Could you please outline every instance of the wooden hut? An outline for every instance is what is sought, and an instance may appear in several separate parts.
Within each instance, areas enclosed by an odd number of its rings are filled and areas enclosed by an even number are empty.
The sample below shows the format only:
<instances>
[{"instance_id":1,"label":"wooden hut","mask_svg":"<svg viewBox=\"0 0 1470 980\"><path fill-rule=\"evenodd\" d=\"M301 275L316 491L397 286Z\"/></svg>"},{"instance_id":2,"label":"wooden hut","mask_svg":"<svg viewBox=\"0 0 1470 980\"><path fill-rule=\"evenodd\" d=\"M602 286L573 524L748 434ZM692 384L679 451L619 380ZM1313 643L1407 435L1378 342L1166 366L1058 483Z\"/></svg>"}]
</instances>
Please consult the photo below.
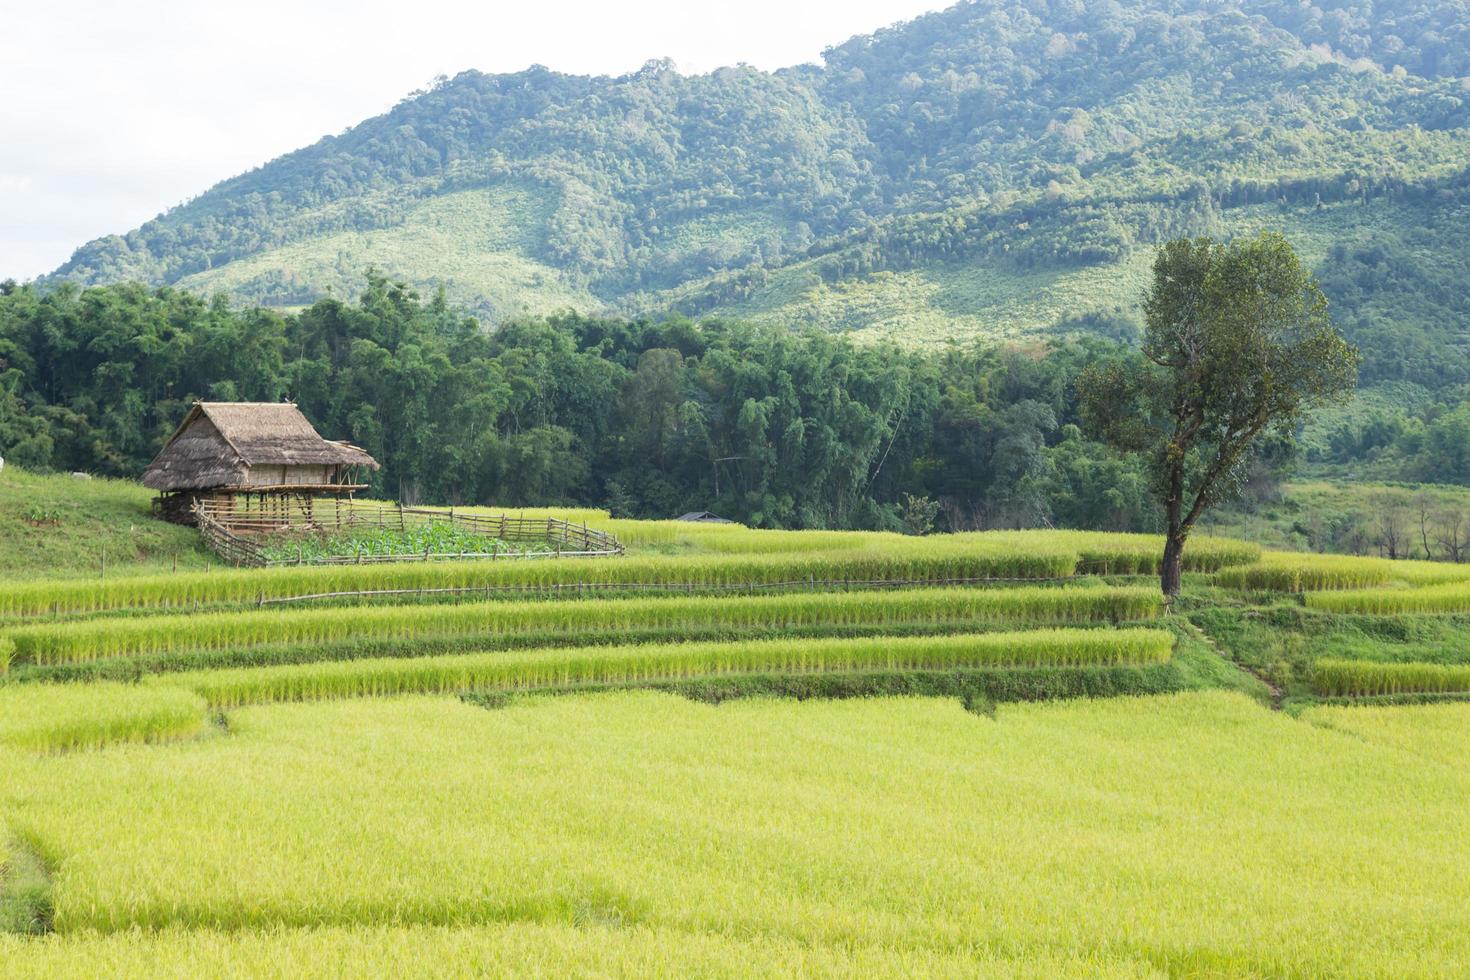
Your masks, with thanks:
<instances>
[{"instance_id":1,"label":"wooden hut","mask_svg":"<svg viewBox=\"0 0 1470 980\"><path fill-rule=\"evenodd\" d=\"M204 497L227 501L239 496L257 496L262 509L272 500L284 510L293 498L307 508L313 495L349 495L367 485L356 481L362 469L379 469L379 465L367 452L351 444L323 439L294 403L197 402L143 474L143 484L160 492L155 507L169 520L191 524L194 503Z\"/></svg>"},{"instance_id":2,"label":"wooden hut","mask_svg":"<svg viewBox=\"0 0 1470 980\"><path fill-rule=\"evenodd\" d=\"M734 522L716 515L707 511L701 511L697 512L691 512L678 516L675 520L687 522L725 524L735 523Z\"/></svg>"}]
</instances>

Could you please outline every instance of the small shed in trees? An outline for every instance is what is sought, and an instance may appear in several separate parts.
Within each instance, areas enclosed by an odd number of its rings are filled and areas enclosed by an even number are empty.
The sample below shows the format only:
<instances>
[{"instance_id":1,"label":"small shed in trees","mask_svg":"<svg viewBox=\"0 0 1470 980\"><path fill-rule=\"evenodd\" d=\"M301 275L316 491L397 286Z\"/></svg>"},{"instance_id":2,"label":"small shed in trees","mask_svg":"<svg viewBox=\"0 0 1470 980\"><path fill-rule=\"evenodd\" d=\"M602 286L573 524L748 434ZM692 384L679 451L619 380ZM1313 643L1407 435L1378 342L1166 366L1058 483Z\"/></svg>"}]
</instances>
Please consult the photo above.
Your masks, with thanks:
<instances>
[{"instance_id":1,"label":"small shed in trees","mask_svg":"<svg viewBox=\"0 0 1470 980\"><path fill-rule=\"evenodd\" d=\"M156 507L167 519L190 524L195 501L215 496L225 501L241 495L259 495L262 508L269 498L277 498L283 509L292 496L307 502L317 494L348 495L367 486L357 480L362 469L379 469L379 464L365 451L349 443L325 440L293 403L196 402L170 439L143 473L143 484L160 492Z\"/></svg>"},{"instance_id":2,"label":"small shed in trees","mask_svg":"<svg viewBox=\"0 0 1470 980\"><path fill-rule=\"evenodd\" d=\"M679 516L675 520L690 522L706 523L729 524L734 522L716 515L707 511L701 511L697 512L690 512Z\"/></svg>"}]
</instances>

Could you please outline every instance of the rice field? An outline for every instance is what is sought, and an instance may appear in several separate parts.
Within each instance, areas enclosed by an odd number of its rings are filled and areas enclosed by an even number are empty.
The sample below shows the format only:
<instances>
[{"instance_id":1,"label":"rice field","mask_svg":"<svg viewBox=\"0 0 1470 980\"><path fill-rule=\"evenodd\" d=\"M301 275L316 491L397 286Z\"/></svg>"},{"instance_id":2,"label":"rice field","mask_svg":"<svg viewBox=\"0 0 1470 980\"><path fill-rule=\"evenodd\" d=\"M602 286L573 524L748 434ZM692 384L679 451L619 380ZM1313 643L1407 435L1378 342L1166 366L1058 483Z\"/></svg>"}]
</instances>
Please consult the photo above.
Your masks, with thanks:
<instances>
[{"instance_id":1,"label":"rice field","mask_svg":"<svg viewBox=\"0 0 1470 980\"><path fill-rule=\"evenodd\" d=\"M1470 773L1470 752L1466 752L1466 733L1470 731L1470 702L1460 701L1447 703L1385 707L1377 706L1321 706L1308 709L1302 717L1311 723L1339 731L1400 752L1413 764L1429 761Z\"/></svg>"},{"instance_id":2,"label":"rice field","mask_svg":"<svg viewBox=\"0 0 1470 980\"><path fill-rule=\"evenodd\" d=\"M62 751L96 747L122 742L153 742L184 738L198 734L204 725L204 700L180 687L144 687L120 684L0 686L0 745L43 751Z\"/></svg>"},{"instance_id":3,"label":"rice field","mask_svg":"<svg viewBox=\"0 0 1470 980\"><path fill-rule=\"evenodd\" d=\"M1445 584L1395 588L1365 589L1335 593L1310 594L1305 597L1307 607L1326 612L1383 615L1418 613L1454 613L1470 611L1470 582L1450 582Z\"/></svg>"},{"instance_id":4,"label":"rice field","mask_svg":"<svg viewBox=\"0 0 1470 980\"><path fill-rule=\"evenodd\" d=\"M1358 590L1392 586L1424 586L1453 583L1470 583L1470 565L1462 564L1343 555L1284 552L1263 552L1258 561L1233 565L1220 569L1214 577L1216 583L1227 588L1248 590L1305 593ZM1318 597L1310 597L1308 601L1317 601Z\"/></svg>"},{"instance_id":5,"label":"rice field","mask_svg":"<svg viewBox=\"0 0 1470 980\"><path fill-rule=\"evenodd\" d=\"M1387 585L1394 577L1396 563L1383 559L1339 555L1268 552L1256 563L1227 568L1216 573L1214 580L1225 588L1296 593L1329 590L1356 589Z\"/></svg>"},{"instance_id":6,"label":"rice field","mask_svg":"<svg viewBox=\"0 0 1470 980\"><path fill-rule=\"evenodd\" d=\"M842 672L860 670L930 670L967 667L1079 667L1167 663L1175 645L1173 634L1162 629L1105 630L1064 629L922 637L691 643L517 651L415 658L384 658L259 668L240 668L193 672L149 678L160 686L184 686L217 708L264 702L471 691L561 688L737 674Z\"/></svg>"},{"instance_id":7,"label":"rice field","mask_svg":"<svg viewBox=\"0 0 1470 980\"><path fill-rule=\"evenodd\" d=\"M1367 697L1412 694L1449 694L1470 693L1470 665L1453 665L1426 663L1391 663L1362 660L1339 660L1323 659L1316 662L1313 669L1313 684L1319 694L1331 697Z\"/></svg>"},{"instance_id":8,"label":"rice field","mask_svg":"<svg viewBox=\"0 0 1470 980\"><path fill-rule=\"evenodd\" d=\"M358 955L415 975L414 958L473 974L513 961L554 972L953 974L1453 976L1470 958L1470 773L1221 693L999 707L993 720L931 698L799 703L752 700L713 707L647 692L532 699L495 711L432 697L255 707L232 712L228 737L60 755L11 754L0 787L0 813L55 866L53 936L0 939L8 976L175 975L229 961L234 974L328 973Z\"/></svg>"},{"instance_id":9,"label":"rice field","mask_svg":"<svg viewBox=\"0 0 1470 980\"><path fill-rule=\"evenodd\" d=\"M0 582L0 618L63 616L122 610L175 609L247 604L305 594L378 590L477 589L568 590L600 585L688 590L857 583L926 584L995 579L1060 579L1083 574L1154 575L1160 544L1154 536L1061 531L973 533L920 538L865 532L758 531L734 525L705 525L678 523L677 533L740 540L742 547L677 554L635 553L622 557L454 562L215 571L84 580L34 580ZM1190 543L1185 567L1202 572L1258 559L1258 547L1200 537ZM806 534L814 534L822 547L810 548ZM686 528L730 528L734 530L689 532Z\"/></svg>"},{"instance_id":10,"label":"rice field","mask_svg":"<svg viewBox=\"0 0 1470 980\"><path fill-rule=\"evenodd\" d=\"M606 921L590 916L578 923L517 922L450 926L367 926L233 930L88 931L33 939L0 936L0 960L14 980L80 980L145 976L162 980L195 980L202 976L247 976L264 980L359 976L370 963L376 975L455 980L468 976L785 977L797 976L970 978L977 973L1040 978L1073 975L1122 980L1159 976L1146 959L1108 951L1075 955L1042 946L1026 950L1009 946L954 952L876 946L815 946L779 936L735 937Z\"/></svg>"},{"instance_id":11,"label":"rice field","mask_svg":"<svg viewBox=\"0 0 1470 980\"><path fill-rule=\"evenodd\" d=\"M19 977L352 975L363 962L384 973L599 975L1443 975L1470 958L1470 822L1465 813L1470 768L1455 765L1457 715L1434 716L1421 735L1412 723L1311 706L1298 718L1268 710L1270 662L1239 653L1265 636L1282 639L1308 690L1325 699L1470 692L1470 669L1445 652L1461 633L1368 623L1291 640L1281 622L1333 617L1316 603L1457 602L1470 581L1412 563L1277 554L1222 539L1191 540L1186 569L1223 615L1162 603L1155 581L1158 538L1063 531L907 536L612 519L593 511L580 518L619 535L631 552L619 558L237 570L0 583L0 974ZM266 605L265 600L319 593L441 589L444 594ZM1353 654L1381 637L1402 647L1396 664L1321 657L1312 642Z\"/></svg>"},{"instance_id":12,"label":"rice field","mask_svg":"<svg viewBox=\"0 0 1470 980\"><path fill-rule=\"evenodd\" d=\"M776 595L472 603L463 605L301 609L158 616L23 626L0 631L15 663L53 664L191 650L241 649L267 644L313 644L418 639L447 636L493 636L540 631L579 632L664 628L883 625L935 622L1112 622L1153 618L1163 608L1157 590L1144 587L1071 587L996 589L915 589L873 593L805 593Z\"/></svg>"},{"instance_id":13,"label":"rice field","mask_svg":"<svg viewBox=\"0 0 1470 980\"><path fill-rule=\"evenodd\" d=\"M171 609L223 604L243 604L304 594L370 590L459 589L574 589L591 584L701 589L789 584L862 582L943 582L956 579L1069 577L1074 571L1076 555L1063 547L1018 554L1013 549L995 543L982 549L906 548L870 553L759 553L744 555L630 556L618 558L513 560L242 570L104 580L17 583L0 590L0 615L13 617L129 609Z\"/></svg>"}]
</instances>

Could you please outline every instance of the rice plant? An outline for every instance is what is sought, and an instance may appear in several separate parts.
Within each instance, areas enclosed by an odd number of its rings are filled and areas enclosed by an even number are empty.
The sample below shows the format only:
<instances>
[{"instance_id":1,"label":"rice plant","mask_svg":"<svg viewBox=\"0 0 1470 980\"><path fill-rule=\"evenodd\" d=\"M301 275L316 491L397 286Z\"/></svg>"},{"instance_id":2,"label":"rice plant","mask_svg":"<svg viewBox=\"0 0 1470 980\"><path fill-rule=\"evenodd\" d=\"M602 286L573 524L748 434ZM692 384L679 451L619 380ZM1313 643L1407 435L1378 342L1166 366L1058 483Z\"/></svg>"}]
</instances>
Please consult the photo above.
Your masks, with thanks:
<instances>
[{"instance_id":1,"label":"rice plant","mask_svg":"<svg viewBox=\"0 0 1470 980\"><path fill-rule=\"evenodd\" d=\"M150 678L155 684L187 686L219 709L251 703L480 690L507 690L613 684L738 673L940 669L958 667L1061 667L1162 663L1172 656L1173 634L1164 630L1136 628L1116 630L1063 629L965 635L671 644L616 647L563 648L415 658L385 658L193 672Z\"/></svg>"},{"instance_id":2,"label":"rice plant","mask_svg":"<svg viewBox=\"0 0 1470 980\"><path fill-rule=\"evenodd\" d=\"M1470 582L1470 564L1439 561L1400 560L1392 563L1392 579L1409 585L1420 586L1458 582Z\"/></svg>"},{"instance_id":3,"label":"rice plant","mask_svg":"<svg viewBox=\"0 0 1470 980\"><path fill-rule=\"evenodd\" d=\"M1078 531L1055 531L1049 533L1074 546L1079 554L1078 572L1106 575L1156 574L1160 571L1164 540L1162 536ZM1203 535L1190 537L1183 556L1184 570L1192 572L1213 572L1225 567L1245 564L1258 560L1263 552L1258 545Z\"/></svg>"},{"instance_id":4,"label":"rice plant","mask_svg":"<svg viewBox=\"0 0 1470 980\"><path fill-rule=\"evenodd\" d=\"M105 933L91 930L39 937L0 936L0 959L10 980L92 980L99 977L146 977L155 980L194 980L199 977L251 977L260 980L296 980L303 977L400 976L432 980L462 980L465 976L626 977L972 977L978 975L1086 976L1100 980L1136 980L1147 971L1147 961L1124 951L1106 954L1052 949L1042 944L1029 948L938 950L924 946L802 942L776 935L731 936L636 924L590 899L579 906L576 921L519 921L437 925L340 925L321 928L191 929L182 927Z\"/></svg>"},{"instance_id":5,"label":"rice plant","mask_svg":"<svg viewBox=\"0 0 1470 980\"><path fill-rule=\"evenodd\" d=\"M1359 739L1389 747L1413 758L1429 760L1470 774L1470 753L1466 752L1466 733L1470 731L1470 701L1459 700L1432 704L1377 706L1356 704L1312 707L1302 713L1303 720L1324 727L1346 732Z\"/></svg>"},{"instance_id":6,"label":"rice plant","mask_svg":"<svg viewBox=\"0 0 1470 980\"><path fill-rule=\"evenodd\" d=\"M303 594L402 589L573 589L583 584L698 590L734 587L856 583L935 584L965 580L1067 578L1079 573L1152 574L1157 568L1160 539L1150 536L1061 531L993 532L920 537L854 532L768 532L739 528L723 532L699 532L761 542L756 550L729 549L716 552L595 559L540 559L263 569L128 577L98 580L0 582L0 618L81 614L120 609L166 609L237 604ZM1255 546L1197 538L1185 558L1187 569L1203 571L1259 557ZM823 548L810 551L808 534L822 535Z\"/></svg>"},{"instance_id":7,"label":"rice plant","mask_svg":"<svg viewBox=\"0 0 1470 980\"><path fill-rule=\"evenodd\" d=\"M204 725L204 703L197 695L180 688L163 686L151 687L106 683L82 685L33 685L0 687L0 744L42 752L94 747L119 742L152 742L187 737L197 733Z\"/></svg>"},{"instance_id":8,"label":"rice plant","mask_svg":"<svg viewBox=\"0 0 1470 980\"><path fill-rule=\"evenodd\" d=\"M1214 575L1216 583L1228 588L1296 593L1302 592L1356 589L1385 585L1392 579L1395 564L1385 559L1341 555L1285 553L1267 553L1255 564L1225 568Z\"/></svg>"},{"instance_id":9,"label":"rice plant","mask_svg":"<svg viewBox=\"0 0 1470 980\"><path fill-rule=\"evenodd\" d=\"M411 640L415 638L556 631L579 632L667 628L832 626L964 621L1121 621L1152 617L1162 609L1157 591L1147 588L1034 587L1006 589L918 589L879 593L804 593L746 596L503 602L442 606L339 608L174 615L14 627L0 635L18 662L46 665L188 650L242 649L263 644L321 644L363 640Z\"/></svg>"},{"instance_id":10,"label":"rice plant","mask_svg":"<svg viewBox=\"0 0 1470 980\"><path fill-rule=\"evenodd\" d=\"M751 585L862 582L941 583L956 580L996 578L1052 578L1072 575L1076 555L1064 547L1022 550L997 542L986 547L929 549L913 545L868 553L792 553L515 560L263 569L81 581L37 581L6 584L0 591L0 615L13 617L57 613L75 614L126 608L171 608L247 602L302 594L385 589L484 588L557 589L590 583L696 589Z\"/></svg>"},{"instance_id":11,"label":"rice plant","mask_svg":"<svg viewBox=\"0 0 1470 980\"><path fill-rule=\"evenodd\" d=\"M54 936L0 939L0 960L8 976L261 976L578 974L1092 975L1117 968L1141 976L1458 976L1470 957L1470 835L1463 833L1470 774L1448 765L1299 722L1242 697L1211 693L999 707L994 719L976 717L952 701L905 698L819 703L752 701L713 706L645 693L526 700L493 712L440 697L257 707L231 713L231 735L168 747L6 758L0 801L9 823L36 835L57 865Z\"/></svg>"},{"instance_id":12,"label":"rice plant","mask_svg":"<svg viewBox=\"0 0 1470 980\"><path fill-rule=\"evenodd\" d=\"M1470 611L1470 582L1452 582L1444 584L1412 588L1383 588L1336 592L1309 593L1303 598L1308 607L1326 612L1383 615L1394 615L1410 613L1453 613Z\"/></svg>"},{"instance_id":13,"label":"rice plant","mask_svg":"<svg viewBox=\"0 0 1470 980\"><path fill-rule=\"evenodd\" d=\"M1324 696L1358 697L1403 694L1446 693L1470 692L1470 665L1450 665L1426 663L1400 663L1354 660L1321 659L1312 667L1312 683L1315 691Z\"/></svg>"}]
</instances>

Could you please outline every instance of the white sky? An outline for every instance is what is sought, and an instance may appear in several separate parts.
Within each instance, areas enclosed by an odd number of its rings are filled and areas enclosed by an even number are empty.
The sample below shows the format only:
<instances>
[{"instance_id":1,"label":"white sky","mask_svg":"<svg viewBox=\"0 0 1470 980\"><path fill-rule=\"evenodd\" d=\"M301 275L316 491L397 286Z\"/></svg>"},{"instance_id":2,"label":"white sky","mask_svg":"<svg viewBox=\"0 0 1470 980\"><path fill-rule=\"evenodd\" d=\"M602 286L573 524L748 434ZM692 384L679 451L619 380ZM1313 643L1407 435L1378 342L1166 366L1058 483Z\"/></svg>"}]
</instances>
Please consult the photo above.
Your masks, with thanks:
<instances>
[{"instance_id":1,"label":"white sky","mask_svg":"<svg viewBox=\"0 0 1470 980\"><path fill-rule=\"evenodd\" d=\"M440 73L517 71L537 62L571 74L623 74L656 57L671 57L686 74L743 61L766 70L818 59L822 48L947 4L952 0L747 0L737 3L684 0L547 0L515 3L436 0L258 0L235 4L212 0L2 0L0 16L0 278L30 279L58 267L80 244L104 234L125 232L216 183L381 112Z\"/></svg>"}]
</instances>

